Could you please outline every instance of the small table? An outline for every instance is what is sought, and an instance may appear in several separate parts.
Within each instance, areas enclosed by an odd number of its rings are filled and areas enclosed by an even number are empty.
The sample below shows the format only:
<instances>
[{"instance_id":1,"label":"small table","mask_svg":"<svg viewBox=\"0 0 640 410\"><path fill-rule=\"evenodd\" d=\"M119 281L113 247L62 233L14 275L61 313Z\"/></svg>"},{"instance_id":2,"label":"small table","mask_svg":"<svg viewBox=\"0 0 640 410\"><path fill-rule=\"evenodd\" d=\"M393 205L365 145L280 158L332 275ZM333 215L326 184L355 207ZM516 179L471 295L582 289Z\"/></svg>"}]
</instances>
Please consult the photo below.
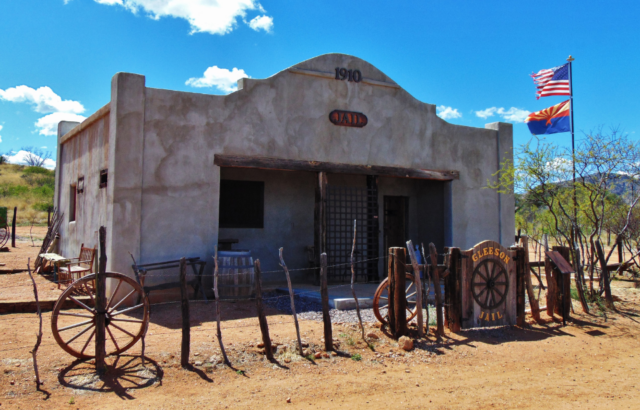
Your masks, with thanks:
<instances>
[{"instance_id":1,"label":"small table","mask_svg":"<svg viewBox=\"0 0 640 410\"><path fill-rule=\"evenodd\" d=\"M43 270L47 263L53 264L54 268L54 282L58 282L58 272L61 265L65 265L71 263L70 259L54 253L43 253L38 255L47 262L42 266L41 270Z\"/></svg>"}]
</instances>

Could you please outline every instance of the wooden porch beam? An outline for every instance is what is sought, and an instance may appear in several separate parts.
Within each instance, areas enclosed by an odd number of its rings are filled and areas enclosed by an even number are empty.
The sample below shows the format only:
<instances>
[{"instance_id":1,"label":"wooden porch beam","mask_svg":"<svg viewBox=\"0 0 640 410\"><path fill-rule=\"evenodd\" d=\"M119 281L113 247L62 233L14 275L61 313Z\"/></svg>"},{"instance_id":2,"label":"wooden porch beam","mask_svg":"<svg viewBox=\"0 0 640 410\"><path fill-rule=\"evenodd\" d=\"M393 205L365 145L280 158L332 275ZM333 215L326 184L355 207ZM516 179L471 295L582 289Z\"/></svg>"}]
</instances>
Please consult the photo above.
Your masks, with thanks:
<instances>
[{"instance_id":1,"label":"wooden porch beam","mask_svg":"<svg viewBox=\"0 0 640 410\"><path fill-rule=\"evenodd\" d=\"M339 163L285 159L266 157L215 154L214 159L214 164L223 167L251 168L281 170L355 174L366 175L375 175L433 180L448 181L459 179L459 172L452 170L446 171L385 166L365 165L358 165Z\"/></svg>"}]
</instances>

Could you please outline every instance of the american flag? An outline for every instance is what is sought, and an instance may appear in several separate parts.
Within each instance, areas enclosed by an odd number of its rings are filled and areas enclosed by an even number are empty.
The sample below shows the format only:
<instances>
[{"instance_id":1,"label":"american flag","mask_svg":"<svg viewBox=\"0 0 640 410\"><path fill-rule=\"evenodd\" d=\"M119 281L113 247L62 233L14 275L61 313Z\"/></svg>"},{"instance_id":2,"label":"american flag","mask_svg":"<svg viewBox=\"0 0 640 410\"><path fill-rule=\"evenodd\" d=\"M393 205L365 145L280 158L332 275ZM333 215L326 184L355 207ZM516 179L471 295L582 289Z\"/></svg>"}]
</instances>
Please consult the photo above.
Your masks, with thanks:
<instances>
[{"instance_id":1,"label":"american flag","mask_svg":"<svg viewBox=\"0 0 640 410\"><path fill-rule=\"evenodd\" d=\"M561 66L541 70L537 73L532 75L534 82L537 87L537 99L549 96L571 96L569 77L569 65L568 63Z\"/></svg>"}]
</instances>

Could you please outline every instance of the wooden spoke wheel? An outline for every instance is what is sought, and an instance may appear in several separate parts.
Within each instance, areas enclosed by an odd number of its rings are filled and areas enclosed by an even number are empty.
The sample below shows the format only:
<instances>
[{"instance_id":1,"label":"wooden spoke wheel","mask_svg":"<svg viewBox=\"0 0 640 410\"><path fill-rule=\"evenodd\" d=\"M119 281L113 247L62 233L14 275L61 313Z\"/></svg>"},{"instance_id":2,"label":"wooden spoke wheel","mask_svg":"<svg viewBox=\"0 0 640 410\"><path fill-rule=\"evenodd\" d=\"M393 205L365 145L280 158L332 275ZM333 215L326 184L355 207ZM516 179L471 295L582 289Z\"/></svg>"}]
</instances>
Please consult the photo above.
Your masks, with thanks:
<instances>
[{"instance_id":1,"label":"wooden spoke wheel","mask_svg":"<svg viewBox=\"0 0 640 410\"><path fill-rule=\"evenodd\" d=\"M10 237L10 230L8 226L9 225L4 224L4 221L0 221L0 248L4 247L4 246L8 241Z\"/></svg>"},{"instance_id":2,"label":"wooden spoke wheel","mask_svg":"<svg viewBox=\"0 0 640 410\"><path fill-rule=\"evenodd\" d=\"M95 358L95 351L96 315L94 295L90 290L94 289L95 273L83 277L72 283L60 296L54 307L51 320L52 332L55 339L62 349L73 356L82 359ZM106 272L107 289L112 289L107 294L106 306L105 329L106 336L105 349L107 355L118 355L132 347L145 334L149 320L149 307L148 300L141 286L134 280L120 273ZM79 309L62 310L63 305L74 303ZM130 307L124 307L126 303L132 302L138 303Z\"/></svg>"},{"instance_id":3,"label":"wooden spoke wheel","mask_svg":"<svg viewBox=\"0 0 640 410\"><path fill-rule=\"evenodd\" d=\"M471 277L471 285L472 295L475 301L483 308L491 310L496 308L504 303L509 287L509 279L506 271L501 263L492 259L487 259L478 264Z\"/></svg>"},{"instance_id":4,"label":"wooden spoke wheel","mask_svg":"<svg viewBox=\"0 0 640 410\"><path fill-rule=\"evenodd\" d=\"M381 283L375 293L373 304L373 310L374 314L379 321L384 324L388 324L389 287L389 281L387 277ZM417 314L417 305L416 301L417 297L417 291L413 276L414 275L406 274L405 292L407 304L406 312L407 316L407 322L411 321Z\"/></svg>"}]
</instances>

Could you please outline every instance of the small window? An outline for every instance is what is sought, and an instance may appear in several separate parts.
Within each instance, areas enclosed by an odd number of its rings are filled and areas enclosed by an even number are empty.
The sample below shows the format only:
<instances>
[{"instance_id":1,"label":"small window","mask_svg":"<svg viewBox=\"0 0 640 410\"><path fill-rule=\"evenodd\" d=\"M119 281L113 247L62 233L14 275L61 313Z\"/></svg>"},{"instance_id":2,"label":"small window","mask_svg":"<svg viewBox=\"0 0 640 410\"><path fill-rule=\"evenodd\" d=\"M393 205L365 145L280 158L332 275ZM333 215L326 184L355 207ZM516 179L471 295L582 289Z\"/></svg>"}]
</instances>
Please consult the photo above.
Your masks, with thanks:
<instances>
[{"instance_id":1,"label":"small window","mask_svg":"<svg viewBox=\"0 0 640 410\"><path fill-rule=\"evenodd\" d=\"M102 170L100 172L99 188L103 188L107 187L108 175L108 170L106 169Z\"/></svg>"},{"instance_id":2,"label":"small window","mask_svg":"<svg viewBox=\"0 0 640 410\"><path fill-rule=\"evenodd\" d=\"M219 228L264 228L264 182L260 181L245 181L221 180L220 191Z\"/></svg>"},{"instance_id":3,"label":"small window","mask_svg":"<svg viewBox=\"0 0 640 410\"><path fill-rule=\"evenodd\" d=\"M84 177L80 177L78 178L77 187L77 193L79 194L84 192Z\"/></svg>"},{"instance_id":4,"label":"small window","mask_svg":"<svg viewBox=\"0 0 640 410\"><path fill-rule=\"evenodd\" d=\"M76 219L76 215L77 193L77 189L75 185L71 185L70 187L69 208L69 222L74 222Z\"/></svg>"}]
</instances>

